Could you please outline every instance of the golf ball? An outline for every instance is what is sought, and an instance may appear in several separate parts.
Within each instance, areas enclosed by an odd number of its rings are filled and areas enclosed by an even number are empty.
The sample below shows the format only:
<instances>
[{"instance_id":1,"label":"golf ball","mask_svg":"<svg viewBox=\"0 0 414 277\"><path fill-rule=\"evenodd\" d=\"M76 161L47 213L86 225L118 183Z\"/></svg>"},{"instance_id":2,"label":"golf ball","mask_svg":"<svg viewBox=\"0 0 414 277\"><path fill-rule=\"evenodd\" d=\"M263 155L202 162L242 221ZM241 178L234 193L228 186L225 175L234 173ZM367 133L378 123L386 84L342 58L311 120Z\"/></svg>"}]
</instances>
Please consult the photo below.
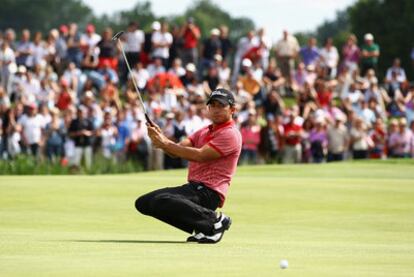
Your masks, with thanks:
<instances>
[{"instance_id":1,"label":"golf ball","mask_svg":"<svg viewBox=\"0 0 414 277\"><path fill-rule=\"evenodd\" d=\"M288 261L284 259L283 258L280 262L280 268L283 269L289 268L288 267Z\"/></svg>"}]
</instances>

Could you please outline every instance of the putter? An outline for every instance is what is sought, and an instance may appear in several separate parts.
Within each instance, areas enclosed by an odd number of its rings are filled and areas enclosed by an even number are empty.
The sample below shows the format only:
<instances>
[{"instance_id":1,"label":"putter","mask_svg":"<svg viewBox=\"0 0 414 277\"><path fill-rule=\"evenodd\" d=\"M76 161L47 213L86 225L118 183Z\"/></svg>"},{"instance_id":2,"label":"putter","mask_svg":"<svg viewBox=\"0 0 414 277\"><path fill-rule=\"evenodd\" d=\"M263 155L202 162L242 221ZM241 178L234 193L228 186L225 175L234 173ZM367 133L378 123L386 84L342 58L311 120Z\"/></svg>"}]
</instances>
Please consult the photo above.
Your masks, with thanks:
<instances>
[{"instance_id":1,"label":"putter","mask_svg":"<svg viewBox=\"0 0 414 277\"><path fill-rule=\"evenodd\" d=\"M125 53L122 41L121 42L120 38L124 33L124 31L120 31L114 35L112 39L113 41L117 41L117 42L120 47L123 57L128 69L130 75L134 86L137 92L139 100L143 109L146 120L148 124L154 127L155 125L148 115L144 104L142 99L140 91L138 88L135 78L132 73L129 63L125 54Z\"/></svg>"}]
</instances>

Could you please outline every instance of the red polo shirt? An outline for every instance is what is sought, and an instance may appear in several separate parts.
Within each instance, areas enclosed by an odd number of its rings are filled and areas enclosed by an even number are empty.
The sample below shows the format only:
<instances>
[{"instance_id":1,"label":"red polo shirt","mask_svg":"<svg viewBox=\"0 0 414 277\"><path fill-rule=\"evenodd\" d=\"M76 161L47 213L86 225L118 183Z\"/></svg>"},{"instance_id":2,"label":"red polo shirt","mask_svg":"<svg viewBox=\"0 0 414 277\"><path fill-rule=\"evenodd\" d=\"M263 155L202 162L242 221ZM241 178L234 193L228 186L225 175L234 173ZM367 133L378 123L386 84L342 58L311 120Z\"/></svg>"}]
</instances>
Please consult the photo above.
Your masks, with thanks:
<instances>
[{"instance_id":1,"label":"red polo shirt","mask_svg":"<svg viewBox=\"0 0 414 277\"><path fill-rule=\"evenodd\" d=\"M194 148L201 148L207 144L221 154L221 157L215 160L206 162L189 162L188 181L201 182L213 190L219 193L221 200L220 207L222 207L232 178L236 170L238 160L241 152L242 140L240 132L235 125L233 120L214 127L212 125L202 128L189 137L190 140Z\"/></svg>"}]
</instances>

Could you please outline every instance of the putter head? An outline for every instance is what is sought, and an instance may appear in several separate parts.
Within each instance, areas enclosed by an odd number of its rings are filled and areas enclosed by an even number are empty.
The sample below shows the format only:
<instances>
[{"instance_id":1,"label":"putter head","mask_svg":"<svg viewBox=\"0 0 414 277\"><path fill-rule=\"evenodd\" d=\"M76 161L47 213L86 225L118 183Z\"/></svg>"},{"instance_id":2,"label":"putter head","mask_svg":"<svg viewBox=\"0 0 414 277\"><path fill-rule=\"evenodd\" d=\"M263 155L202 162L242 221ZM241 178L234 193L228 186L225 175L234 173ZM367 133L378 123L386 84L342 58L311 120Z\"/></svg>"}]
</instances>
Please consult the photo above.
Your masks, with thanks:
<instances>
[{"instance_id":1,"label":"putter head","mask_svg":"<svg viewBox=\"0 0 414 277\"><path fill-rule=\"evenodd\" d=\"M113 41L115 41L119 39L124 33L124 31L119 31L119 32L115 34L112 38Z\"/></svg>"}]
</instances>

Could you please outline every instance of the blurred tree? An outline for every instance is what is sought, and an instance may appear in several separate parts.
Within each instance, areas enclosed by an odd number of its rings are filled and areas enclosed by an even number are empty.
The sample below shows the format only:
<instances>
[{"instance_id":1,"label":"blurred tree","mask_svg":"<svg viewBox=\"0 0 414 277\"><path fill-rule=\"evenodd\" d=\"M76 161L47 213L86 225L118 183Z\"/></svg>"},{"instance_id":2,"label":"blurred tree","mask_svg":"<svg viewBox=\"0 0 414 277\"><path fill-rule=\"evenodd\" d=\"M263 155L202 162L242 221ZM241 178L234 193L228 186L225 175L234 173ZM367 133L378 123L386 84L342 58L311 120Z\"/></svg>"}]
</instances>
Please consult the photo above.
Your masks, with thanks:
<instances>
[{"instance_id":1,"label":"blurred tree","mask_svg":"<svg viewBox=\"0 0 414 277\"><path fill-rule=\"evenodd\" d=\"M149 30L152 22L157 19L152 11L151 3L148 1L140 3L141 2L137 2L133 8L129 10L122 11L114 13L113 15L109 17L105 15L100 18L99 26L104 27L111 27L115 30L125 30L129 22L134 21L138 22L140 28L145 30Z\"/></svg>"},{"instance_id":2,"label":"blurred tree","mask_svg":"<svg viewBox=\"0 0 414 277\"><path fill-rule=\"evenodd\" d=\"M14 1L16 0L1 0L0 19L0 30L3 30L7 28L13 28L18 32L25 28L28 28L33 31L39 31L46 32L53 28L55 28L64 23L75 22L81 25L83 25L93 20L93 14L90 8L82 3L80 0L44 0L40 1L24 0Z\"/></svg>"},{"instance_id":3,"label":"blurred tree","mask_svg":"<svg viewBox=\"0 0 414 277\"><path fill-rule=\"evenodd\" d=\"M353 31L360 40L360 44L363 43L363 37L365 33L371 33L375 36L375 41L379 44L381 53L379 61L379 72L384 74L386 69L391 65L392 61L395 57L399 57L402 61L402 65L413 79L413 69L410 60L410 53L414 43L413 39L414 35L414 1L410 0L400 0L396 1L388 0L360 0L348 10L352 33Z\"/></svg>"},{"instance_id":4,"label":"blurred tree","mask_svg":"<svg viewBox=\"0 0 414 277\"><path fill-rule=\"evenodd\" d=\"M217 5L213 3L209 0L199 0L194 3L187 10L184 14L185 15L177 18L177 23L183 22L189 17L193 17L196 23L200 28L203 37L209 36L210 30L218 27L222 25L226 25L231 31L229 34L230 39L234 41L244 35L250 30L254 30L255 26L254 22L250 19L245 17L238 17L234 18L230 16L230 14L223 10Z\"/></svg>"}]
</instances>

